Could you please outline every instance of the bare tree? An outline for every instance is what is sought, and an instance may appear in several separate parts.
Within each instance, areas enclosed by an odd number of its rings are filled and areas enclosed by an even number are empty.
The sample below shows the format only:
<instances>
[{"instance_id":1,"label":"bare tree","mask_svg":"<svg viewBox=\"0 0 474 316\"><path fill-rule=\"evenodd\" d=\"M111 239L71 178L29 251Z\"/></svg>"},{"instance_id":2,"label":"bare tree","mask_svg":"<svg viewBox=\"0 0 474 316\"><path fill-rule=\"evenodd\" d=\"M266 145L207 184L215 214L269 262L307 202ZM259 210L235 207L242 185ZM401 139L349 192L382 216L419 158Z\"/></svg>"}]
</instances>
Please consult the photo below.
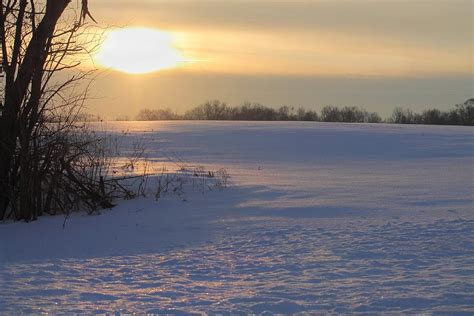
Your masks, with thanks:
<instances>
[{"instance_id":1,"label":"bare tree","mask_svg":"<svg viewBox=\"0 0 474 316\"><path fill-rule=\"evenodd\" d=\"M4 72L5 82L2 91L2 104L0 122L0 219L11 218L28 221L34 219L43 212L62 211L86 202L91 208L97 205L106 207L111 205L101 193L100 186L90 174L91 167L86 171L80 171L91 147L97 140L76 132L81 128L76 125L75 117L84 103L87 88L82 88L81 82L90 75L90 71L78 71L82 56L94 48L94 41L87 37L88 27L84 20L87 16L92 17L89 11L87 0L82 0L78 7L74 7L70 0L1 0L0 18L1 65ZM67 192L74 189L74 193Z\"/></svg>"}]
</instances>

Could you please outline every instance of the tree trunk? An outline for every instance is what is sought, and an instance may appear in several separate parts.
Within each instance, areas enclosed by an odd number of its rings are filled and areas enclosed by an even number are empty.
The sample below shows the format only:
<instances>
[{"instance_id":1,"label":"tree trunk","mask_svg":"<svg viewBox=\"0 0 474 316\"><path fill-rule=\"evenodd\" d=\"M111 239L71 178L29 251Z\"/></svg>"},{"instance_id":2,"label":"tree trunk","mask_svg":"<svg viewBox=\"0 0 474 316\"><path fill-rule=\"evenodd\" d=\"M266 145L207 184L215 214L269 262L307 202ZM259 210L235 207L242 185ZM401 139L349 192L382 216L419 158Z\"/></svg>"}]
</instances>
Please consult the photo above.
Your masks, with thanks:
<instances>
[{"instance_id":1,"label":"tree trunk","mask_svg":"<svg viewBox=\"0 0 474 316\"><path fill-rule=\"evenodd\" d=\"M3 219L10 203L10 190L13 182L17 179L12 179L13 174L12 169L15 152L17 148L17 141L20 134L20 117L21 105L25 99L32 81L35 72L42 72L45 62L43 57L48 40L52 37L56 26L59 19L69 4L71 0L48 0L46 4L46 10L42 19L37 28L33 31L30 42L28 43L24 57L18 67L18 72L15 71L18 60L13 60L17 57L15 53L21 43L15 42L15 47L13 49L12 60L10 66L14 66L6 69L7 76L6 78L5 101L3 115L0 119L0 201L0 220ZM22 211L20 210L20 219L29 220L21 215ZM17 24L17 32L19 27Z\"/></svg>"}]
</instances>

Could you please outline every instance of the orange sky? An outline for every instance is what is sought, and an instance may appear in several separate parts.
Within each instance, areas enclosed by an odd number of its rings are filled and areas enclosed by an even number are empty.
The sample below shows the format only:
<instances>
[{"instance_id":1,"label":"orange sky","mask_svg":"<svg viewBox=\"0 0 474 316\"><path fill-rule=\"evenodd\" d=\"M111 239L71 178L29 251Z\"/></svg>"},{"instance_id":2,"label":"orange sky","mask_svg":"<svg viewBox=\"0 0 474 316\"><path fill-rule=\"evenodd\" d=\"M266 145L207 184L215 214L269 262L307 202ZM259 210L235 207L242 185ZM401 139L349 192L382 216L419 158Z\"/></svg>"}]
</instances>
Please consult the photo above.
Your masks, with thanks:
<instances>
[{"instance_id":1,"label":"orange sky","mask_svg":"<svg viewBox=\"0 0 474 316\"><path fill-rule=\"evenodd\" d=\"M472 95L473 57L473 2L469 0L285 0L133 0L92 0L89 4L100 24L123 27L145 27L169 33L173 38L173 44L184 57L193 62L181 63L179 67L135 78L109 70L99 78L102 93L101 102L93 105L93 110L100 112L114 104L118 113L131 115L143 106L186 108L211 98L222 98L230 102L257 101L273 105L288 103L318 108L326 103L341 104L352 100L354 104L384 113L399 105L420 108L429 106L448 107ZM125 84L134 87L139 82L137 94L148 93L149 86L168 85L168 91L153 91L149 101L146 95L136 100L129 95L120 97L126 104L117 104L112 86ZM285 97L279 102L271 95L281 96L281 87L286 82L289 87L301 81L301 96L293 99ZM419 93L401 84L394 84L391 91L388 82L404 82L419 82ZM318 88L328 86L331 91L346 89L341 95L350 94L353 98L343 97ZM197 80L207 83L198 94L192 84ZM380 92L380 85L386 93L384 105L374 95ZM249 78L261 89L249 89L243 78ZM215 84L221 77L229 86ZM353 78L360 78L359 85Z\"/></svg>"}]
</instances>

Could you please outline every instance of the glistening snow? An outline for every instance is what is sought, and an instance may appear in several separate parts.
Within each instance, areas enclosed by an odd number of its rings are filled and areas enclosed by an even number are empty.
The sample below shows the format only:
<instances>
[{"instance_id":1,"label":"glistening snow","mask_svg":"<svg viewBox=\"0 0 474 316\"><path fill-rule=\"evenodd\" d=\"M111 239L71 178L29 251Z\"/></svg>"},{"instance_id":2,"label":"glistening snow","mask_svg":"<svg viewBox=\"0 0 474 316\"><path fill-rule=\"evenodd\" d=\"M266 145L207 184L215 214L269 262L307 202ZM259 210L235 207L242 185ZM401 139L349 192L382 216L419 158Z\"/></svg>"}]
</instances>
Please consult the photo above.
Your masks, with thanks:
<instances>
[{"instance_id":1,"label":"glistening snow","mask_svg":"<svg viewBox=\"0 0 474 316\"><path fill-rule=\"evenodd\" d=\"M435 313L474 313L474 227L473 196L474 130L470 127L447 127L305 123L197 122L131 122L127 123L105 123L95 128L123 136L125 151L137 138L147 145L149 158L158 164L175 153L192 163L214 168L225 167L232 177L230 189L205 192L186 192L186 203L171 195L157 202L151 198L120 202L116 209L91 217L81 214L70 216L63 230L64 217L49 217L30 224L12 223L0 225L0 313L125 312L171 313L208 312L282 313L311 312L366 313L370 312Z\"/></svg>"}]
</instances>

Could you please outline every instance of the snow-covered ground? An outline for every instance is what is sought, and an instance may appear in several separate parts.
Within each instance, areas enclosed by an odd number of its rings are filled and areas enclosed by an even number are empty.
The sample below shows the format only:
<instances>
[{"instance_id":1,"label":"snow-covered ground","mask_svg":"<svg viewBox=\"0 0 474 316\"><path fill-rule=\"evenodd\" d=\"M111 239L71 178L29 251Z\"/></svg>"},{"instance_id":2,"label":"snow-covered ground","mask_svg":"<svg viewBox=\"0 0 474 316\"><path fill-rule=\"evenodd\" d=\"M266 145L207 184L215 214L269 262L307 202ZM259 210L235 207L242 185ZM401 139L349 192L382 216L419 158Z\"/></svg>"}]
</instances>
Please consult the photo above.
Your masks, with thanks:
<instances>
[{"instance_id":1,"label":"snow-covered ground","mask_svg":"<svg viewBox=\"0 0 474 316\"><path fill-rule=\"evenodd\" d=\"M137 140L148 146L148 158L158 165L166 163L168 157L180 157L190 164L199 164L211 169L226 168L232 177L230 187L225 190L187 192L184 200L170 195L157 202L152 198L120 202L118 207L99 216L74 215L68 219L63 230L64 217L44 218L31 224L11 223L0 225L0 313L125 312L169 313L192 312L238 312L255 313L334 312L345 313L396 312L409 313L474 314L474 169L474 128L448 127L304 123L198 122L103 123L95 128L123 136L125 148Z\"/></svg>"}]
</instances>

